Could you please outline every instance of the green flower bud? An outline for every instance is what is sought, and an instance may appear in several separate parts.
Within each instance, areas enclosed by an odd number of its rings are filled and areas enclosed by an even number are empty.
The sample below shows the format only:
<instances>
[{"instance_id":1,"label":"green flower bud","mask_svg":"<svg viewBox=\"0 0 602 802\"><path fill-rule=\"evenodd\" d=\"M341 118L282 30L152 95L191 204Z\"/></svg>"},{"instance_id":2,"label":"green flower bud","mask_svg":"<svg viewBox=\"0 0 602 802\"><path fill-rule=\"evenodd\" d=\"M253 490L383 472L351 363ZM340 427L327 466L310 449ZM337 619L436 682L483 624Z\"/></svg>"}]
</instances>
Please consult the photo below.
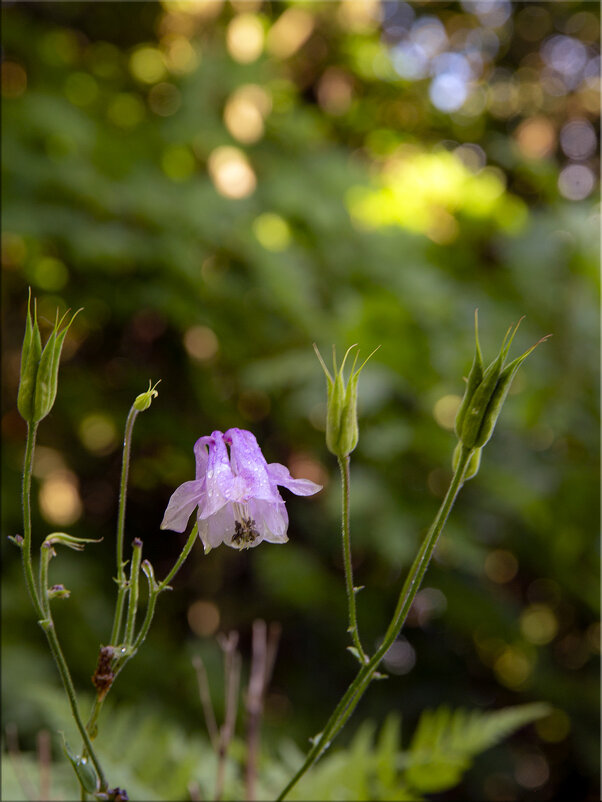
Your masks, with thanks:
<instances>
[{"instance_id":1,"label":"green flower bud","mask_svg":"<svg viewBox=\"0 0 602 802\"><path fill-rule=\"evenodd\" d=\"M43 547L50 548L55 544L63 545L73 550L82 551L87 543L98 543L102 541L102 538L98 539L94 539L78 538L62 532L56 532L47 536L44 540L42 544Z\"/></svg>"},{"instance_id":2,"label":"green flower bud","mask_svg":"<svg viewBox=\"0 0 602 802\"><path fill-rule=\"evenodd\" d=\"M41 353L41 339L37 321L37 307L34 299L34 307L33 322L30 310L31 300L31 288L29 292L25 335L22 349L20 379L17 402L19 413L28 422L33 421L36 380Z\"/></svg>"},{"instance_id":3,"label":"green flower bud","mask_svg":"<svg viewBox=\"0 0 602 802\"><path fill-rule=\"evenodd\" d=\"M343 373L346 360L350 352L357 345L352 345L346 352L340 368L337 367L335 350L333 346L333 377L329 372L315 343L314 349L326 376L327 384L327 400L326 443L329 450L340 459L349 455L356 447L359 436L357 417L357 399L359 376L365 365L377 349L370 354L360 367L356 369L356 365L359 352L356 353L348 382L345 384Z\"/></svg>"},{"instance_id":4,"label":"green flower bud","mask_svg":"<svg viewBox=\"0 0 602 802\"><path fill-rule=\"evenodd\" d=\"M60 329L68 313L64 314L60 321L57 314L53 330L43 350L41 346L41 339L37 321L37 312L35 302L33 320L30 313L31 292L30 292L25 333L22 351L20 381L17 402L19 412L28 423L35 424L48 415L56 398L58 382L58 371L61 352L67 332L79 311L75 313L63 330Z\"/></svg>"},{"instance_id":5,"label":"green flower bud","mask_svg":"<svg viewBox=\"0 0 602 802\"><path fill-rule=\"evenodd\" d=\"M137 396L134 402L135 409L139 411L144 411L149 408L154 398L158 396L158 393L155 388L161 380L159 380L153 387L150 379L149 382L149 389L144 393Z\"/></svg>"},{"instance_id":6,"label":"green flower bud","mask_svg":"<svg viewBox=\"0 0 602 802\"><path fill-rule=\"evenodd\" d=\"M505 361L512 342L522 320L522 317L514 328L510 327L507 331L498 354L491 364L483 371L478 340L478 332L476 332L476 353L464 398L456 419L456 431L462 444L471 449L480 449L491 437L512 381L518 369L526 357L542 342L550 336L544 337L519 357L505 366Z\"/></svg>"},{"instance_id":7,"label":"green flower bud","mask_svg":"<svg viewBox=\"0 0 602 802\"><path fill-rule=\"evenodd\" d=\"M483 376L483 363L478 334L478 309L475 309L475 354L470 372L467 381L465 393L457 413L455 423L455 432L459 438L472 396L482 380Z\"/></svg>"}]
</instances>

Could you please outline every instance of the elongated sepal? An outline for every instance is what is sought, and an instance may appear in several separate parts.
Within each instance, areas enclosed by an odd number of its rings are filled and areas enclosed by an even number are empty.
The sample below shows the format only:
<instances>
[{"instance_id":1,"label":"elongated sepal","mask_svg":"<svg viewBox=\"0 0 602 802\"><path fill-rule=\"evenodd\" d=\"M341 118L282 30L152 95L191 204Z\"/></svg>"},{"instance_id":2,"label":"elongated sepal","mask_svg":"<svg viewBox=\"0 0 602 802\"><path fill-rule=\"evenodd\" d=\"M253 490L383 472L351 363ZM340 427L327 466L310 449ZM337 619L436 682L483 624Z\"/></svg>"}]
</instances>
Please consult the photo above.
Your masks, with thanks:
<instances>
[{"instance_id":1,"label":"elongated sepal","mask_svg":"<svg viewBox=\"0 0 602 802\"><path fill-rule=\"evenodd\" d=\"M151 380L149 380L149 387L147 391L137 396L134 402L135 409L139 411L145 411L150 407L152 402L158 395L158 391L155 389L161 380L158 380L153 386Z\"/></svg>"},{"instance_id":2,"label":"elongated sepal","mask_svg":"<svg viewBox=\"0 0 602 802\"><path fill-rule=\"evenodd\" d=\"M79 538L60 532L56 532L47 536L43 542L41 547L50 547L55 544L63 545L73 550L82 551L87 543L100 543L104 538L96 539Z\"/></svg>"},{"instance_id":3,"label":"elongated sepal","mask_svg":"<svg viewBox=\"0 0 602 802\"><path fill-rule=\"evenodd\" d=\"M76 316L82 310L77 310L65 327L61 329L68 312L64 314L60 320L57 313L53 330L42 352L36 377L33 417L34 423L38 422L48 415L54 404L56 397L58 385L58 372L61 352L66 335Z\"/></svg>"},{"instance_id":4,"label":"elongated sepal","mask_svg":"<svg viewBox=\"0 0 602 802\"><path fill-rule=\"evenodd\" d=\"M476 337L477 347L465 394L456 421L456 431L462 444L469 449L480 449L488 441L492 434L512 381L520 365L539 343L543 342L547 337L543 338L537 343L507 365L505 363L510 347L523 317L515 326L508 329L497 356L483 372L477 331ZM470 472L470 466L465 478L472 478L478 469L478 457L474 457L474 474Z\"/></svg>"},{"instance_id":5,"label":"elongated sepal","mask_svg":"<svg viewBox=\"0 0 602 802\"><path fill-rule=\"evenodd\" d=\"M86 791L91 794L95 792L98 784L96 773L90 761L85 757L74 754L70 748L63 732L59 731L63 741L63 752L71 764L81 784Z\"/></svg>"},{"instance_id":6,"label":"elongated sepal","mask_svg":"<svg viewBox=\"0 0 602 802\"><path fill-rule=\"evenodd\" d=\"M455 425L456 434L460 436L468 408L474 392L481 382L483 377L483 363L478 334L478 308L475 311L475 353L470 371L467 380L465 392L456 416Z\"/></svg>"},{"instance_id":7,"label":"elongated sepal","mask_svg":"<svg viewBox=\"0 0 602 802\"><path fill-rule=\"evenodd\" d=\"M37 312L35 300L34 305L33 318L31 312L31 290L30 288L28 300L26 326L21 356L20 378L17 401L18 410L22 417L29 423L34 423L34 408L36 385L36 381L42 349L40 333L37 321Z\"/></svg>"},{"instance_id":8,"label":"elongated sepal","mask_svg":"<svg viewBox=\"0 0 602 802\"><path fill-rule=\"evenodd\" d=\"M357 417L357 400L359 376L365 365L378 348L371 353L358 369L356 367L359 351L355 356L349 379L345 383L344 374L344 369L347 358L356 344L347 349L340 367L337 366L336 353L333 346L333 374L331 375L315 343L314 348L326 377L327 385L326 443L328 449L339 458L345 458L356 448L359 437L359 433Z\"/></svg>"}]
</instances>

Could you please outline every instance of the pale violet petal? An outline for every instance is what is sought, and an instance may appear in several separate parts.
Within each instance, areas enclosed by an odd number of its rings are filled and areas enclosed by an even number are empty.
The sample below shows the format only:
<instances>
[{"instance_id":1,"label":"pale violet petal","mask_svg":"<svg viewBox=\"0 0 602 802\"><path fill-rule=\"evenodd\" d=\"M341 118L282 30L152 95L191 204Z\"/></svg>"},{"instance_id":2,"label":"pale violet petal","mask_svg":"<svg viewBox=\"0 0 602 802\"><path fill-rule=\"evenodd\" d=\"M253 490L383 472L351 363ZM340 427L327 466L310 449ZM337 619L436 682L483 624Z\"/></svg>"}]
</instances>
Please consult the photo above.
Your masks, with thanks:
<instances>
[{"instance_id":1,"label":"pale violet petal","mask_svg":"<svg viewBox=\"0 0 602 802\"><path fill-rule=\"evenodd\" d=\"M305 496L313 495L321 490L322 486L307 479L294 479L286 466L278 463L272 463L267 465L268 474L271 480L277 484L285 487L296 495Z\"/></svg>"},{"instance_id":2,"label":"pale violet petal","mask_svg":"<svg viewBox=\"0 0 602 802\"><path fill-rule=\"evenodd\" d=\"M232 545L231 541L235 531L235 521L234 512L231 504L227 504L212 516L202 521L204 537L201 538L206 548L214 548L218 546L223 542L227 545ZM198 524L201 525L200 519Z\"/></svg>"},{"instance_id":3,"label":"pale violet petal","mask_svg":"<svg viewBox=\"0 0 602 802\"><path fill-rule=\"evenodd\" d=\"M200 518L206 519L213 515L228 503L233 493L234 476L231 469L226 446L221 431L215 431L207 441L209 451L208 456L206 475L206 496L203 504L200 508Z\"/></svg>"},{"instance_id":4,"label":"pale violet petal","mask_svg":"<svg viewBox=\"0 0 602 802\"><path fill-rule=\"evenodd\" d=\"M239 476L244 480L248 499L253 498L280 503L281 499L267 472L268 466L255 437L250 431L232 428L225 432L224 441L230 445L231 461L232 469L235 475Z\"/></svg>"},{"instance_id":5,"label":"pale violet petal","mask_svg":"<svg viewBox=\"0 0 602 802\"><path fill-rule=\"evenodd\" d=\"M196 469L196 478L199 479L205 477L207 469L208 457L207 446L211 438L206 436L198 439L194 445L194 449Z\"/></svg>"},{"instance_id":6,"label":"pale violet petal","mask_svg":"<svg viewBox=\"0 0 602 802\"><path fill-rule=\"evenodd\" d=\"M160 529L167 529L179 532L183 532L194 509L203 500L204 494L204 480L193 480L184 483L177 488L172 495L168 503Z\"/></svg>"},{"instance_id":7,"label":"pale violet petal","mask_svg":"<svg viewBox=\"0 0 602 802\"><path fill-rule=\"evenodd\" d=\"M251 545L256 545L263 540L273 543L283 543L287 541L288 515L284 502L276 503L267 502L259 500L251 500L248 505L250 517L255 521L255 525L259 535L256 541Z\"/></svg>"}]
</instances>

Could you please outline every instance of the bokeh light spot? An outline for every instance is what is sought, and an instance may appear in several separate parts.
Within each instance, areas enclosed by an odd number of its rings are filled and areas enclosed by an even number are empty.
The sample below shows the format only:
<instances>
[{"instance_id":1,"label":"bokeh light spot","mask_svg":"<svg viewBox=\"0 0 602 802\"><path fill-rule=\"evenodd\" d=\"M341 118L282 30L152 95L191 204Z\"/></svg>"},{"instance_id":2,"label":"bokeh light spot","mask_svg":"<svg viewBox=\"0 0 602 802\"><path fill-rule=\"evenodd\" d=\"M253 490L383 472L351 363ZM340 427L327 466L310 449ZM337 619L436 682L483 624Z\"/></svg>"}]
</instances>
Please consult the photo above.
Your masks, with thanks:
<instances>
[{"instance_id":1,"label":"bokeh light spot","mask_svg":"<svg viewBox=\"0 0 602 802\"><path fill-rule=\"evenodd\" d=\"M64 92L67 99L74 105L82 107L90 105L98 98L99 92L98 84L94 77L88 73L82 72L73 72L68 75L64 84Z\"/></svg>"},{"instance_id":2,"label":"bokeh light spot","mask_svg":"<svg viewBox=\"0 0 602 802\"><path fill-rule=\"evenodd\" d=\"M240 199L252 194L256 186L256 176L244 153L238 148L226 146L220 146L211 153L208 160L208 168L209 174L217 191L227 198Z\"/></svg>"},{"instance_id":3,"label":"bokeh light spot","mask_svg":"<svg viewBox=\"0 0 602 802\"><path fill-rule=\"evenodd\" d=\"M107 117L113 124L121 128L126 129L133 128L139 124L145 118L145 107L142 101L137 95L130 93L119 93L114 98L109 105L107 109Z\"/></svg>"},{"instance_id":4,"label":"bokeh light spot","mask_svg":"<svg viewBox=\"0 0 602 802\"><path fill-rule=\"evenodd\" d=\"M219 628L220 620L220 614L217 606L212 602L199 600L192 603L188 609L187 614L188 623L191 630L200 637L209 637L215 634Z\"/></svg>"},{"instance_id":5,"label":"bokeh light spot","mask_svg":"<svg viewBox=\"0 0 602 802\"><path fill-rule=\"evenodd\" d=\"M159 82L166 76L166 65L161 51L156 48L148 46L141 46L131 54L129 64L130 71L134 78L143 83L152 84Z\"/></svg>"},{"instance_id":6,"label":"bokeh light spot","mask_svg":"<svg viewBox=\"0 0 602 802\"><path fill-rule=\"evenodd\" d=\"M394 674L401 675L409 674L416 662L416 654L414 649L408 641L401 635L391 646L387 651L383 659L383 662L387 670Z\"/></svg>"},{"instance_id":7,"label":"bokeh light spot","mask_svg":"<svg viewBox=\"0 0 602 802\"><path fill-rule=\"evenodd\" d=\"M307 11L298 7L288 7L278 18L269 30L266 43L268 51L279 59L286 59L293 55L307 40L313 31L315 22L313 16Z\"/></svg>"},{"instance_id":8,"label":"bokeh light spot","mask_svg":"<svg viewBox=\"0 0 602 802\"><path fill-rule=\"evenodd\" d=\"M517 688L523 685L530 675L533 667L531 660L523 650L514 646L508 646L496 660L494 666L495 673L501 683L510 688Z\"/></svg>"},{"instance_id":9,"label":"bokeh light spot","mask_svg":"<svg viewBox=\"0 0 602 802\"><path fill-rule=\"evenodd\" d=\"M257 239L265 249L275 252L281 252L287 249L291 240L291 232L288 223L279 215L272 213L263 213L256 218L253 222L253 231Z\"/></svg>"},{"instance_id":10,"label":"bokeh light spot","mask_svg":"<svg viewBox=\"0 0 602 802\"><path fill-rule=\"evenodd\" d=\"M229 24L226 33L226 43L228 51L235 61L245 64L250 63L258 59L262 52L264 43L264 32L262 23L257 15L250 13L242 13L233 18Z\"/></svg>"},{"instance_id":11,"label":"bokeh light spot","mask_svg":"<svg viewBox=\"0 0 602 802\"><path fill-rule=\"evenodd\" d=\"M218 351L219 345L218 339L213 330L206 326L198 325L187 329L184 335L183 340L184 346L189 355L195 359L202 362L213 358Z\"/></svg>"},{"instance_id":12,"label":"bokeh light spot","mask_svg":"<svg viewBox=\"0 0 602 802\"><path fill-rule=\"evenodd\" d=\"M518 756L514 775L518 784L524 788L531 789L535 789L544 785L549 778L549 766L547 760L541 755L537 754L527 755Z\"/></svg>"},{"instance_id":13,"label":"bokeh light spot","mask_svg":"<svg viewBox=\"0 0 602 802\"><path fill-rule=\"evenodd\" d=\"M522 613L520 619L520 625L521 631L527 640L536 645L544 645L553 640L558 631L558 623L556 617L549 606L542 604L534 604L526 608Z\"/></svg>"},{"instance_id":14,"label":"bokeh light spot","mask_svg":"<svg viewBox=\"0 0 602 802\"><path fill-rule=\"evenodd\" d=\"M194 174L196 167L196 160L189 148L184 145L174 145L167 148L164 152L161 158L161 166L165 174L174 182L182 182L187 180Z\"/></svg>"},{"instance_id":15,"label":"bokeh light spot","mask_svg":"<svg viewBox=\"0 0 602 802\"><path fill-rule=\"evenodd\" d=\"M66 470L52 472L42 483L39 493L39 504L42 515L48 522L54 525L66 526L75 523L81 516L83 509L78 489L77 479L73 473Z\"/></svg>"},{"instance_id":16,"label":"bokeh light spot","mask_svg":"<svg viewBox=\"0 0 602 802\"><path fill-rule=\"evenodd\" d=\"M485 559L484 568L486 575L490 580L499 584L504 584L511 581L516 575L518 571L518 561L512 552L505 550L497 549L489 553Z\"/></svg>"},{"instance_id":17,"label":"bokeh light spot","mask_svg":"<svg viewBox=\"0 0 602 802\"><path fill-rule=\"evenodd\" d=\"M580 164L570 164L561 171L558 180L558 188L561 195L567 199L573 201L579 201L588 197L594 189L595 183L595 177L593 172L588 166Z\"/></svg>"},{"instance_id":18,"label":"bokeh light spot","mask_svg":"<svg viewBox=\"0 0 602 802\"><path fill-rule=\"evenodd\" d=\"M271 99L266 90L256 84L248 84L240 87L232 94L226 103L224 110L224 122L230 134L244 144L251 144L262 138L264 131L264 119L269 113L271 109Z\"/></svg>"},{"instance_id":19,"label":"bokeh light spot","mask_svg":"<svg viewBox=\"0 0 602 802\"><path fill-rule=\"evenodd\" d=\"M57 291L63 288L68 281L69 277L68 271L65 265L59 259L49 256L45 256L32 263L28 270L32 283L44 290L49 291Z\"/></svg>"},{"instance_id":20,"label":"bokeh light spot","mask_svg":"<svg viewBox=\"0 0 602 802\"><path fill-rule=\"evenodd\" d=\"M556 134L554 126L552 122L544 117L540 116L536 116L524 120L518 127L515 133L516 140L523 156L530 159L543 159L552 154L556 146Z\"/></svg>"},{"instance_id":21,"label":"bokeh light spot","mask_svg":"<svg viewBox=\"0 0 602 802\"><path fill-rule=\"evenodd\" d=\"M160 82L152 87L148 94L148 104L151 110L159 116L166 117L173 115L178 109L181 103L181 94L179 89L173 84L166 82Z\"/></svg>"},{"instance_id":22,"label":"bokeh light spot","mask_svg":"<svg viewBox=\"0 0 602 802\"><path fill-rule=\"evenodd\" d=\"M578 160L586 159L593 155L597 146L597 140L596 133L593 126L588 120L582 119L575 119L566 124L562 129L560 135L560 141L562 149L566 155L571 159Z\"/></svg>"},{"instance_id":23,"label":"bokeh light spot","mask_svg":"<svg viewBox=\"0 0 602 802\"><path fill-rule=\"evenodd\" d=\"M433 408L433 415L437 423L443 428L449 430L453 430L457 412L462 399L459 395L451 394L443 396L436 401Z\"/></svg>"},{"instance_id":24,"label":"bokeh light spot","mask_svg":"<svg viewBox=\"0 0 602 802\"><path fill-rule=\"evenodd\" d=\"M87 415L80 423L78 429L78 433L81 441L87 450L94 454L102 456L111 452L116 446L118 442L118 436L116 427L114 423L105 413L98 412Z\"/></svg>"}]
</instances>

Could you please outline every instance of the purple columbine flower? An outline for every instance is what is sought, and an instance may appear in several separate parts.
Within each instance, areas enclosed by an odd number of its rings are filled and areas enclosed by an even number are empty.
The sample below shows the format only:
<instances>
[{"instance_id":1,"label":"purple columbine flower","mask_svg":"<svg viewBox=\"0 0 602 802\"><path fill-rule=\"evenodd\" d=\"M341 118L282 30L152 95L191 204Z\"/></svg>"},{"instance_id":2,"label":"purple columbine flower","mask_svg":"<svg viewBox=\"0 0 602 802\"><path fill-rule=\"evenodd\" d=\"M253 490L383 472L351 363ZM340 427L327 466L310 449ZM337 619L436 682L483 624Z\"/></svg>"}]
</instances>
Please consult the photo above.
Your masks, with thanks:
<instances>
[{"instance_id":1,"label":"purple columbine flower","mask_svg":"<svg viewBox=\"0 0 602 802\"><path fill-rule=\"evenodd\" d=\"M274 543L283 543L287 541L288 516L284 502L277 488L280 484L297 495L308 496L320 491L321 486L307 479L293 479L285 466L277 463L267 464L254 435L249 431L233 428L225 432L215 431L209 436L202 437L195 443L196 479L184 483L177 488L171 497L160 528L182 532L186 527L191 514L197 508L198 531L206 552L222 543L238 549L254 547L263 540Z\"/></svg>"}]
</instances>

